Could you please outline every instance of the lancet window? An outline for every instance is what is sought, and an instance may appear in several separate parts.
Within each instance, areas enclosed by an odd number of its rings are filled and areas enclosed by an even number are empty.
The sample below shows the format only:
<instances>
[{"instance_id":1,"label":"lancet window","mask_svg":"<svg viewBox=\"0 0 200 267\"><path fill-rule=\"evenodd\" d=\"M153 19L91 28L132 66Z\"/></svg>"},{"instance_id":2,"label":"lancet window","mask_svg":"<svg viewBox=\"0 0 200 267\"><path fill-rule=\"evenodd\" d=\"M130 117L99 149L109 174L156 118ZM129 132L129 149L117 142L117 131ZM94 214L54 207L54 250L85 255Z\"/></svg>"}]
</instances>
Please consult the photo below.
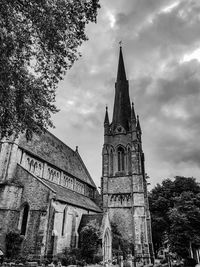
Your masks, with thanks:
<instances>
[{"instance_id":1,"label":"lancet window","mask_svg":"<svg viewBox=\"0 0 200 267\"><path fill-rule=\"evenodd\" d=\"M118 165L118 171L124 171L125 167L125 153L123 148L121 147L119 147L117 151Z\"/></svg>"},{"instance_id":2,"label":"lancet window","mask_svg":"<svg viewBox=\"0 0 200 267\"><path fill-rule=\"evenodd\" d=\"M62 236L66 235L65 234L66 227L67 217L67 208L66 206L63 212L63 216L62 229Z\"/></svg>"},{"instance_id":3,"label":"lancet window","mask_svg":"<svg viewBox=\"0 0 200 267\"><path fill-rule=\"evenodd\" d=\"M25 235L26 233L28 219L29 211L29 205L26 203L23 208L23 213L21 223L21 230L20 228L21 232L20 230L21 235Z\"/></svg>"},{"instance_id":4,"label":"lancet window","mask_svg":"<svg viewBox=\"0 0 200 267\"><path fill-rule=\"evenodd\" d=\"M128 148L127 159L127 164L128 172L131 172L131 150L132 149Z\"/></svg>"},{"instance_id":5,"label":"lancet window","mask_svg":"<svg viewBox=\"0 0 200 267\"><path fill-rule=\"evenodd\" d=\"M110 175L113 175L113 151L111 148L110 155Z\"/></svg>"}]
</instances>

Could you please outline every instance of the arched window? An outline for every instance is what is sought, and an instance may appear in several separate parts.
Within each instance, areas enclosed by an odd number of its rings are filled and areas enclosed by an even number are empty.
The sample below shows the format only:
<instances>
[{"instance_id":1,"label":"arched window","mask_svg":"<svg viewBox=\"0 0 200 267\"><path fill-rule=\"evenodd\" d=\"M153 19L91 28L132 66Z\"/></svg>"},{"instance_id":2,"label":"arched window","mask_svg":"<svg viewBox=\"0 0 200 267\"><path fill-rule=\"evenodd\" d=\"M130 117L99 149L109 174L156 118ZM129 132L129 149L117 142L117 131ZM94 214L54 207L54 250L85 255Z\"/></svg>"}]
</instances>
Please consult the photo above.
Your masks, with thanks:
<instances>
[{"instance_id":1,"label":"arched window","mask_svg":"<svg viewBox=\"0 0 200 267\"><path fill-rule=\"evenodd\" d=\"M37 176L38 174L38 163L36 161L34 164L34 172Z\"/></svg>"},{"instance_id":2,"label":"arched window","mask_svg":"<svg viewBox=\"0 0 200 267\"><path fill-rule=\"evenodd\" d=\"M67 209L66 206L63 212L63 216L62 229L62 236L66 235L65 234L65 232L66 226L65 228L66 224L67 214Z\"/></svg>"},{"instance_id":3,"label":"arched window","mask_svg":"<svg viewBox=\"0 0 200 267\"><path fill-rule=\"evenodd\" d=\"M128 156L127 160L128 166L128 172L131 172L131 150L132 149L128 148Z\"/></svg>"},{"instance_id":4,"label":"arched window","mask_svg":"<svg viewBox=\"0 0 200 267\"><path fill-rule=\"evenodd\" d=\"M110 153L110 175L113 175L113 150L111 150Z\"/></svg>"},{"instance_id":5,"label":"arched window","mask_svg":"<svg viewBox=\"0 0 200 267\"><path fill-rule=\"evenodd\" d=\"M38 166L38 176L41 177L42 176L41 172L42 168L40 163Z\"/></svg>"},{"instance_id":6,"label":"arched window","mask_svg":"<svg viewBox=\"0 0 200 267\"><path fill-rule=\"evenodd\" d=\"M59 185L60 178L60 174L61 173L57 172L57 181L56 181Z\"/></svg>"},{"instance_id":7,"label":"arched window","mask_svg":"<svg viewBox=\"0 0 200 267\"><path fill-rule=\"evenodd\" d=\"M35 168L34 163L34 162L35 161L31 160L30 165L30 170L29 171L34 173Z\"/></svg>"},{"instance_id":8,"label":"arched window","mask_svg":"<svg viewBox=\"0 0 200 267\"><path fill-rule=\"evenodd\" d=\"M21 227L21 235L25 235L26 233L28 219L29 209L29 205L26 203L24 206L22 218Z\"/></svg>"},{"instance_id":9,"label":"arched window","mask_svg":"<svg viewBox=\"0 0 200 267\"><path fill-rule=\"evenodd\" d=\"M125 167L124 169L125 166L124 157L125 152L124 154L124 149L121 147L119 147L117 151L118 163L118 171L124 171Z\"/></svg>"},{"instance_id":10,"label":"arched window","mask_svg":"<svg viewBox=\"0 0 200 267\"><path fill-rule=\"evenodd\" d=\"M31 159L27 158L27 169L30 170L30 160Z\"/></svg>"}]
</instances>

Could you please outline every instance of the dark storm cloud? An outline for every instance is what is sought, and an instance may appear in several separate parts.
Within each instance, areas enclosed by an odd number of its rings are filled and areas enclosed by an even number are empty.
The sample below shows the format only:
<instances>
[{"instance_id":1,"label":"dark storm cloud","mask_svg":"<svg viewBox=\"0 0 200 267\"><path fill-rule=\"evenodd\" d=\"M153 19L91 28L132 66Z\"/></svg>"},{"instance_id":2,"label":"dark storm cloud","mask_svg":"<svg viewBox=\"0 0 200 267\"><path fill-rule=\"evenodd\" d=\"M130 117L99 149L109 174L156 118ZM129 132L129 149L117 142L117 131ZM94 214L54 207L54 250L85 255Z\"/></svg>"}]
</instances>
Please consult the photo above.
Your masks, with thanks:
<instances>
[{"instance_id":1,"label":"dark storm cloud","mask_svg":"<svg viewBox=\"0 0 200 267\"><path fill-rule=\"evenodd\" d=\"M200 107L199 103L200 99L200 64L196 61L189 62L179 63L174 64L172 69L166 71L162 78L154 80L146 77L140 79L142 80L135 81L136 103L142 118L142 125L144 125L145 135L147 145L151 146L150 142L154 144L153 149L157 159L159 161L163 160L175 166L178 164L184 163L188 164L188 168L191 165L196 165L200 166L200 145L196 145L200 143Z\"/></svg>"}]
</instances>

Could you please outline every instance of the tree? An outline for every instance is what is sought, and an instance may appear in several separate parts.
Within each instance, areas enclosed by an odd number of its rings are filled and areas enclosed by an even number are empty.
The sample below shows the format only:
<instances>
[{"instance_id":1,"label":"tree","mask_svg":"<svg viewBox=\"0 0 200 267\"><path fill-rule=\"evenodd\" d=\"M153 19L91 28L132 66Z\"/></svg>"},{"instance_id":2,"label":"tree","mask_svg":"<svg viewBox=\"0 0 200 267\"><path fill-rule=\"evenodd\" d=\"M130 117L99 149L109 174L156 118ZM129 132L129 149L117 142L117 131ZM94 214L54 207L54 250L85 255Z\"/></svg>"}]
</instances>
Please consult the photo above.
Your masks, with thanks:
<instances>
[{"instance_id":1,"label":"tree","mask_svg":"<svg viewBox=\"0 0 200 267\"><path fill-rule=\"evenodd\" d=\"M68 70L79 57L78 48L88 38L85 34L85 27L87 23L96 21L97 11L99 7L98 0L2 0L0 3L0 127L1 137L8 136L12 134L27 131L27 136L31 136L32 132L41 132L42 129L52 125L50 117L52 113L58 112L55 106L55 92L57 84L62 78L66 70Z\"/></svg>"},{"instance_id":2,"label":"tree","mask_svg":"<svg viewBox=\"0 0 200 267\"><path fill-rule=\"evenodd\" d=\"M175 198L174 208L170 209L169 213L170 227L169 238L172 250L177 253L184 258L191 256L192 252L192 245L199 247L200 245L200 193L196 194L192 192L188 191L183 191L180 196Z\"/></svg>"},{"instance_id":3,"label":"tree","mask_svg":"<svg viewBox=\"0 0 200 267\"><path fill-rule=\"evenodd\" d=\"M118 256L122 254L124 259L126 259L128 254L130 254L134 249L133 244L129 241L123 238L116 224L112 222L111 224L112 236L112 246L113 254L116 256Z\"/></svg>"},{"instance_id":4,"label":"tree","mask_svg":"<svg viewBox=\"0 0 200 267\"><path fill-rule=\"evenodd\" d=\"M96 222L95 220L88 223L81 229L80 234L80 238L79 245L81 249L81 254L83 259L84 259L89 263L91 263L95 254L98 252L99 243L100 233L99 226Z\"/></svg>"},{"instance_id":5,"label":"tree","mask_svg":"<svg viewBox=\"0 0 200 267\"><path fill-rule=\"evenodd\" d=\"M174 181L167 179L164 180L161 185L157 184L155 188L150 192L149 196L149 200L152 222L152 230L153 242L156 256L159 249L162 245L164 240L167 237L171 250L178 253L182 257L186 257L186 255L190 249L190 241L192 241L194 245L198 245L198 241L200 236L196 230L200 228L196 225L200 222L199 198L200 188L194 178L189 178L176 176ZM192 197L190 205L184 202L190 200L186 196ZM187 245L185 241L183 243L184 238L188 240ZM192 238L195 234L196 238ZM193 208L190 207L194 204Z\"/></svg>"}]
</instances>

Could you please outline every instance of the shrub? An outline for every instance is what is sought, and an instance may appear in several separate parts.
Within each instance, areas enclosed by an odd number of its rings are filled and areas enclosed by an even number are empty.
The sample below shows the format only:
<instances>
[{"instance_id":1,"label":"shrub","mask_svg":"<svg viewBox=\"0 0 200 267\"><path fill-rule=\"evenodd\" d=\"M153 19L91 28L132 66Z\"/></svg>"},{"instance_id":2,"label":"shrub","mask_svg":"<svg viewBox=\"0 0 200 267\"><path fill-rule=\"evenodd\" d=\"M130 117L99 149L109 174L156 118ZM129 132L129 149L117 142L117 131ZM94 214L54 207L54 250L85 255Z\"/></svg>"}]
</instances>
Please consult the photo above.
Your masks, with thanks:
<instances>
[{"instance_id":1,"label":"shrub","mask_svg":"<svg viewBox=\"0 0 200 267\"><path fill-rule=\"evenodd\" d=\"M94 258L93 262L94 260L94 264L97 264L103 261L103 256L99 255L95 255Z\"/></svg>"},{"instance_id":2,"label":"shrub","mask_svg":"<svg viewBox=\"0 0 200 267\"><path fill-rule=\"evenodd\" d=\"M19 231L9 231L6 235L5 244L6 242L6 252L5 254L6 258L11 259L17 259L20 255L21 249L21 245L23 240L23 236L20 235Z\"/></svg>"},{"instance_id":3,"label":"shrub","mask_svg":"<svg viewBox=\"0 0 200 267\"><path fill-rule=\"evenodd\" d=\"M79 244L81 249L81 257L88 263L92 263L94 259L94 257L98 250L100 233L99 226L96 222L95 220L93 221L92 221L87 224L81 229L80 234Z\"/></svg>"}]
</instances>

